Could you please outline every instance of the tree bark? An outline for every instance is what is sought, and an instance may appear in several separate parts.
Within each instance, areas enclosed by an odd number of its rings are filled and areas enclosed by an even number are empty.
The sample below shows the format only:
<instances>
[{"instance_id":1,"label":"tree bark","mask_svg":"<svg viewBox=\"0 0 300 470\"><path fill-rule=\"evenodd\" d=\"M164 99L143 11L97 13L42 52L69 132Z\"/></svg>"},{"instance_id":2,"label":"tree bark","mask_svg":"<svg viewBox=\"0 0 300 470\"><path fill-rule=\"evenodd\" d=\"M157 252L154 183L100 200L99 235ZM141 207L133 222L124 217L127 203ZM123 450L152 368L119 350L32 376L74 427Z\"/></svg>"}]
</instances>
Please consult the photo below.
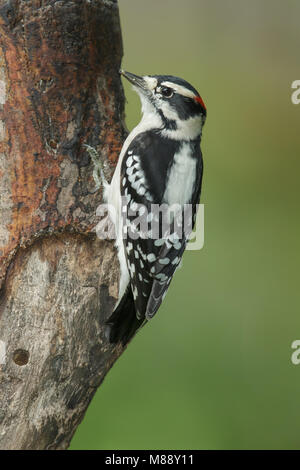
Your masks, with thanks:
<instances>
[{"instance_id":1,"label":"tree bark","mask_svg":"<svg viewBox=\"0 0 300 470\"><path fill-rule=\"evenodd\" d=\"M93 164L83 144L95 147L103 161L107 160L107 169L111 176L125 135L123 124L124 96L118 72L122 56L122 45L117 0L57 0L0 0L0 311L0 449L66 449L94 394L109 369L122 352L122 346L109 346L104 335L104 322L111 312L117 295L119 273L115 249L112 242L99 240L93 231L97 223L96 210L102 199L102 189L94 193Z\"/></svg>"}]
</instances>

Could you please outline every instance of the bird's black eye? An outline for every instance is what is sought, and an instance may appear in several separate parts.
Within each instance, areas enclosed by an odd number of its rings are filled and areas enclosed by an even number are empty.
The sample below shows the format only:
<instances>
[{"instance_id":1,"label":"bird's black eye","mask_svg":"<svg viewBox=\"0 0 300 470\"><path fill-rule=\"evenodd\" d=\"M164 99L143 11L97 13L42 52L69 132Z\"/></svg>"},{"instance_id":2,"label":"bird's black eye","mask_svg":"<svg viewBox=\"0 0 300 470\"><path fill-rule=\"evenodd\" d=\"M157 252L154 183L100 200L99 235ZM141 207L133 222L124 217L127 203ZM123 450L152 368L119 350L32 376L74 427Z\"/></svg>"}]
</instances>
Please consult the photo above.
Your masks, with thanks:
<instances>
[{"instance_id":1,"label":"bird's black eye","mask_svg":"<svg viewBox=\"0 0 300 470\"><path fill-rule=\"evenodd\" d=\"M169 98L171 98L172 97L174 92L171 88L163 86L162 88L161 86L161 93L164 97Z\"/></svg>"}]
</instances>

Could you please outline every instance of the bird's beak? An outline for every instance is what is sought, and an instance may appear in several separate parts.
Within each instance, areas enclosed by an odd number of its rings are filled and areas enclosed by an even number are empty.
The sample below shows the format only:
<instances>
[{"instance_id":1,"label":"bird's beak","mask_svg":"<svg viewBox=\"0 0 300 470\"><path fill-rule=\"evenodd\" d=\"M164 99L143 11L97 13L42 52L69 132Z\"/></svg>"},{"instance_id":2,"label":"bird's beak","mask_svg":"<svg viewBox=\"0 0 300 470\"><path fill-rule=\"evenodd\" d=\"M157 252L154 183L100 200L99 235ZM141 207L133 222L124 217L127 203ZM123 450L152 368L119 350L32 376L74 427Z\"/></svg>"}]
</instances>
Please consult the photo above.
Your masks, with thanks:
<instances>
[{"instance_id":1,"label":"bird's beak","mask_svg":"<svg viewBox=\"0 0 300 470\"><path fill-rule=\"evenodd\" d=\"M149 92L149 86L148 88L147 83L144 79L144 78L131 73L127 72L123 70L120 70L120 74L125 77L128 81L138 88L142 89L145 92Z\"/></svg>"}]
</instances>

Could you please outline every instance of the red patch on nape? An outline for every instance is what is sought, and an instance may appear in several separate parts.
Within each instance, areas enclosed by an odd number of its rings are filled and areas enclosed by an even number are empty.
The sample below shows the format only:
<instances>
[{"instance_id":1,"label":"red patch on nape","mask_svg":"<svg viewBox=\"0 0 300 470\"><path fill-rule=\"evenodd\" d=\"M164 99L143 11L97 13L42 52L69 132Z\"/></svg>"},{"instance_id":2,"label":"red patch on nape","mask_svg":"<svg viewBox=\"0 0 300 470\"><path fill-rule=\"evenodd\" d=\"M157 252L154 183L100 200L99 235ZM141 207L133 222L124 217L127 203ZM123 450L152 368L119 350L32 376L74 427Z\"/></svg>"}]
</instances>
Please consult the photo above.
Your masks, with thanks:
<instances>
[{"instance_id":1,"label":"red patch on nape","mask_svg":"<svg viewBox=\"0 0 300 470\"><path fill-rule=\"evenodd\" d=\"M200 96L196 96L195 95L194 100L198 103L206 110L206 106L205 106L204 102Z\"/></svg>"}]
</instances>

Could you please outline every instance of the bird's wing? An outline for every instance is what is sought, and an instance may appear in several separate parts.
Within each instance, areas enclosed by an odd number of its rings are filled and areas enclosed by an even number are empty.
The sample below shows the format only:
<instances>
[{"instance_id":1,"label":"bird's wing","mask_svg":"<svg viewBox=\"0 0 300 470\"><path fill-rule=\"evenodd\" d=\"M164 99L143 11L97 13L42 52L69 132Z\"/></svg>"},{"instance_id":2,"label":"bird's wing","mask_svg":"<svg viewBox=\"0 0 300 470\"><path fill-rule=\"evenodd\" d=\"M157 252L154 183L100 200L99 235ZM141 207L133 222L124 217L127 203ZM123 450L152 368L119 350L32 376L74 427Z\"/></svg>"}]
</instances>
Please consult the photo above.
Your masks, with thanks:
<instances>
[{"instance_id":1,"label":"bird's wing","mask_svg":"<svg viewBox=\"0 0 300 470\"><path fill-rule=\"evenodd\" d=\"M162 217L159 213L159 207L157 214L153 209L155 202L161 201L164 189L159 182L163 167L166 172L176 150L176 143L174 143L174 150L164 157L164 162L160 161L160 172L154 167L145 169L144 162L156 164L158 147L153 136L149 136L149 143L144 136L140 139L135 139L129 147L122 163L121 174L121 191L123 207L122 211L124 219L123 224L127 229L127 233L123 235L123 240L131 282L131 286L135 303L138 318L152 318L158 309L170 284L172 278L181 260L187 241L187 236L182 231L177 221L183 217L189 218L189 223L192 228L197 201L191 201L192 210L191 214L187 215L180 211L174 217L168 234L161 232L162 224ZM198 199L200 190L194 197ZM149 174L152 170L154 175ZM166 179L163 175L162 181ZM152 187L154 181L156 186Z\"/></svg>"},{"instance_id":2,"label":"bird's wing","mask_svg":"<svg viewBox=\"0 0 300 470\"><path fill-rule=\"evenodd\" d=\"M185 236L178 238L174 237L174 232L171 232L168 237L154 239L140 237L136 239L129 237L124 240L128 268L130 273L131 284L138 317L150 319L156 312L160 305L169 286L174 273L180 263L187 241ZM128 225L133 228L135 223L129 214L128 219ZM146 232L151 235L151 227Z\"/></svg>"}]
</instances>

